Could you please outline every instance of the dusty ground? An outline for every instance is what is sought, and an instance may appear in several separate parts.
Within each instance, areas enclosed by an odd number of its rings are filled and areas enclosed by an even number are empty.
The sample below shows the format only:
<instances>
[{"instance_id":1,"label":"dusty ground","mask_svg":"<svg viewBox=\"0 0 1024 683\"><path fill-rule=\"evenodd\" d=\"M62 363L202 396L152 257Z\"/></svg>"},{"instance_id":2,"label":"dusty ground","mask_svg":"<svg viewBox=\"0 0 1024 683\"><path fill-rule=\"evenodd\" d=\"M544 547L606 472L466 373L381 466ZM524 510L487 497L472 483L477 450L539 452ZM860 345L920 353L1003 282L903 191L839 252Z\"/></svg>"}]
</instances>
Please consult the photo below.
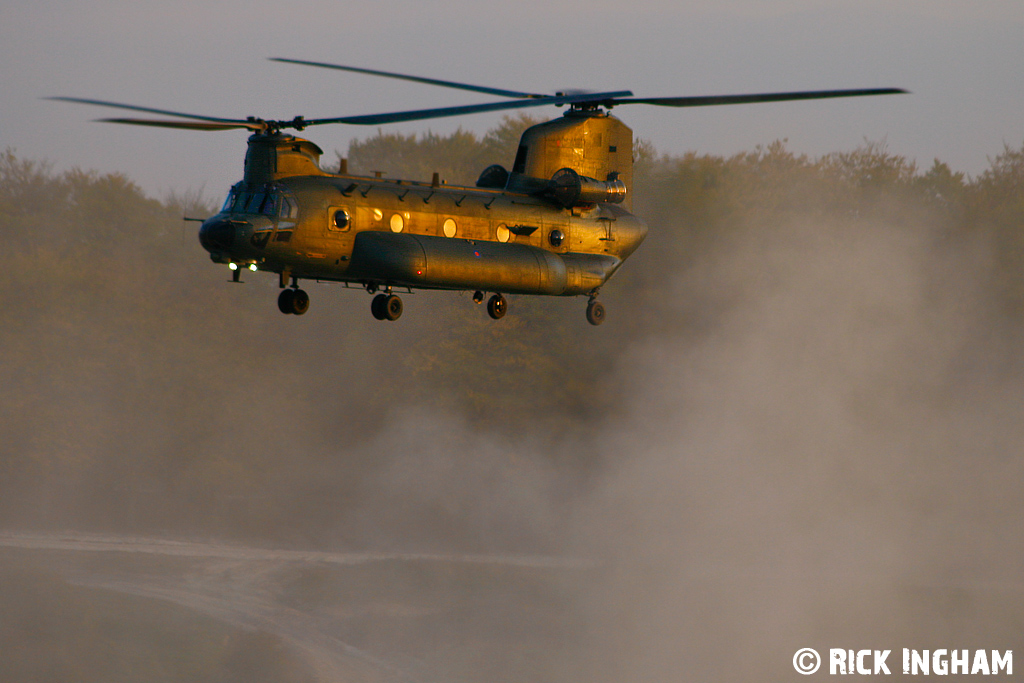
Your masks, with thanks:
<instances>
[{"instance_id":1,"label":"dusty ground","mask_svg":"<svg viewBox=\"0 0 1024 683\"><path fill-rule=\"evenodd\" d=\"M565 608L580 575L594 569L591 564L577 559L530 556L434 555L390 553L337 553L266 549L226 544L105 535L0 533L0 554L25 556L63 577L71 585L175 603L237 627L274 634L288 644L320 681L397 681L482 680L481 674L494 680L541 679L559 666L552 659L560 649L573 649L581 629L573 610Z\"/></svg>"}]
</instances>

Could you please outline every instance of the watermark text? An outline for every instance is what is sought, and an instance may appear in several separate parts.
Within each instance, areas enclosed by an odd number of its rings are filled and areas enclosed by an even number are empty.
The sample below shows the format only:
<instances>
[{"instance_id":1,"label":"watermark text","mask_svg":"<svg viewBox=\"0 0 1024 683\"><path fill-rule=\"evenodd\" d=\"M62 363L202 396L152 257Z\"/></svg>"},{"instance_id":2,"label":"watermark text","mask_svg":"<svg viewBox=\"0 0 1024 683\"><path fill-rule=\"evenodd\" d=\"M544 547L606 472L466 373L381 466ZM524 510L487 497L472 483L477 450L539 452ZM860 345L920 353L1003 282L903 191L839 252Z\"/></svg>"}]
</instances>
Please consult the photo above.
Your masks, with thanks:
<instances>
[{"instance_id":1,"label":"watermark text","mask_svg":"<svg viewBox=\"0 0 1024 683\"><path fill-rule=\"evenodd\" d=\"M949 649L922 650L902 648L902 675L1013 675L1013 650ZM828 675L893 675L887 662L892 650L830 648L828 660ZM803 648L796 652L793 658L794 669L805 676L817 672L823 662L819 653L811 648Z\"/></svg>"}]
</instances>

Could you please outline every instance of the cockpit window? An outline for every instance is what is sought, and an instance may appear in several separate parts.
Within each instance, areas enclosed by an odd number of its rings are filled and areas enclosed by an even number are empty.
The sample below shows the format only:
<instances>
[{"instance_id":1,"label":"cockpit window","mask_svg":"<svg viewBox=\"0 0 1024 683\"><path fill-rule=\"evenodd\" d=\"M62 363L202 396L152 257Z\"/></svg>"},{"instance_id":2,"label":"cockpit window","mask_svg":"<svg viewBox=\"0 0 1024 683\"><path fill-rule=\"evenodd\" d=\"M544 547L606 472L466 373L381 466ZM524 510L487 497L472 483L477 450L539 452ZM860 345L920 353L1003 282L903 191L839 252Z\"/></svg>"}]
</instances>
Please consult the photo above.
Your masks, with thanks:
<instances>
[{"instance_id":1,"label":"cockpit window","mask_svg":"<svg viewBox=\"0 0 1024 683\"><path fill-rule=\"evenodd\" d=\"M222 212L229 212L236 211L240 201L240 199L244 207L245 193L238 189L233 188L229 193L222 207Z\"/></svg>"},{"instance_id":2,"label":"cockpit window","mask_svg":"<svg viewBox=\"0 0 1024 683\"><path fill-rule=\"evenodd\" d=\"M294 201L287 197L282 197L281 219L291 219L293 220L297 218L297 207Z\"/></svg>"},{"instance_id":3,"label":"cockpit window","mask_svg":"<svg viewBox=\"0 0 1024 683\"><path fill-rule=\"evenodd\" d=\"M266 186L262 191L248 192L238 187L232 188L223 205L221 211L227 213L238 213L261 214L274 218L278 218L278 210L282 219L293 220L297 219L297 204L294 198L289 197L285 190L279 187L271 186Z\"/></svg>"},{"instance_id":4,"label":"cockpit window","mask_svg":"<svg viewBox=\"0 0 1024 683\"><path fill-rule=\"evenodd\" d=\"M277 207L276 195L272 193L268 193L263 201L259 212L271 216L276 216L276 205Z\"/></svg>"},{"instance_id":5,"label":"cockpit window","mask_svg":"<svg viewBox=\"0 0 1024 683\"><path fill-rule=\"evenodd\" d=\"M261 207L265 198L265 194L261 192L257 192L252 194L244 211L251 214L256 214L261 212Z\"/></svg>"}]
</instances>

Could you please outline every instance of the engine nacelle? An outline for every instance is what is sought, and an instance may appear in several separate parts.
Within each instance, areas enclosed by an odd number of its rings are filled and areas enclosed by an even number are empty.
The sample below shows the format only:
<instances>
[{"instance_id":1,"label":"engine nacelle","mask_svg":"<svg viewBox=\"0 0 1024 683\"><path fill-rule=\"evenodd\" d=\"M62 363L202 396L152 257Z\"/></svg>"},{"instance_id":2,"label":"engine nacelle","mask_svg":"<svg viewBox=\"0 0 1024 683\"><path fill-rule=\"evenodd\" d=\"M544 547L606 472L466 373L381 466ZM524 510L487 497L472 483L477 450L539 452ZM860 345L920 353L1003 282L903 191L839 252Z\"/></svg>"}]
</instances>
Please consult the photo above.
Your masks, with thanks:
<instances>
[{"instance_id":1,"label":"engine nacelle","mask_svg":"<svg viewBox=\"0 0 1024 683\"><path fill-rule=\"evenodd\" d=\"M553 175L549 184L550 191L556 200L565 208L570 208L591 205L598 203L622 203L626 197L626 184L616 176L603 181L581 175L571 168L566 167L559 170Z\"/></svg>"}]
</instances>

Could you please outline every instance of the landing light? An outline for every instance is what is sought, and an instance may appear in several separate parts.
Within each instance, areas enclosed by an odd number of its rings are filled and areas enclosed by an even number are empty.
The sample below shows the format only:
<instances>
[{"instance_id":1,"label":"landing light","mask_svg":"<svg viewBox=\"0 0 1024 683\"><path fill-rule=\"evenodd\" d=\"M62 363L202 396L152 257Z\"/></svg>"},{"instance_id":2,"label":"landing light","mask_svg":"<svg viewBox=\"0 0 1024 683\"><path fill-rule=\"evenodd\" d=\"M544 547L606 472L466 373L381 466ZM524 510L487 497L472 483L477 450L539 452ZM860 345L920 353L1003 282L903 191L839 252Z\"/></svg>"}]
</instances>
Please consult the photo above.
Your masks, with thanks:
<instances>
[{"instance_id":1,"label":"landing light","mask_svg":"<svg viewBox=\"0 0 1024 683\"><path fill-rule=\"evenodd\" d=\"M253 263L249 265L249 270L254 272L257 271L258 268L256 264L254 263Z\"/></svg>"},{"instance_id":2,"label":"landing light","mask_svg":"<svg viewBox=\"0 0 1024 683\"><path fill-rule=\"evenodd\" d=\"M231 271L235 271L238 269L238 265L234 263L229 263L229 268Z\"/></svg>"}]
</instances>

